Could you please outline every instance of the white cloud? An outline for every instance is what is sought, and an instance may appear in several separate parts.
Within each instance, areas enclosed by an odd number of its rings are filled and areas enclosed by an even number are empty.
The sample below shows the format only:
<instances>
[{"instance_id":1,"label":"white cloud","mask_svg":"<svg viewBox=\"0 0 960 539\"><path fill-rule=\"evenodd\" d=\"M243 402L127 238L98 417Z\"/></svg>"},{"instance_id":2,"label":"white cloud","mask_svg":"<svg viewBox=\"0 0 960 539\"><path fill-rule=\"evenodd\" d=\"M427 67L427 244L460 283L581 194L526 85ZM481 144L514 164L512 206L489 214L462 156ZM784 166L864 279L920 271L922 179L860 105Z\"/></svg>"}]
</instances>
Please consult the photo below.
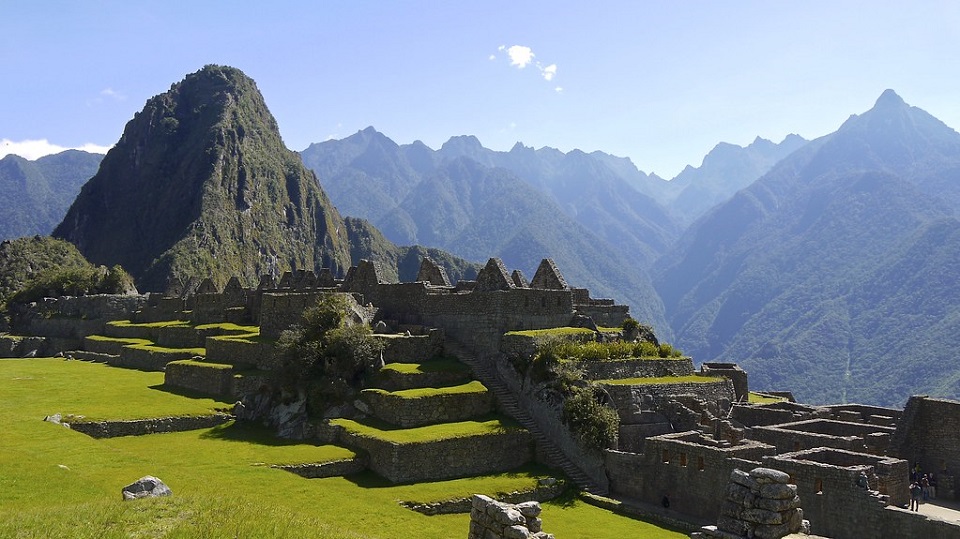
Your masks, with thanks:
<instances>
[{"instance_id":1,"label":"white cloud","mask_svg":"<svg viewBox=\"0 0 960 539\"><path fill-rule=\"evenodd\" d=\"M510 60L510 65L522 69L532 64L535 66L544 80L549 82L554 80L557 74L558 68L557 64L553 63L545 66L540 61L534 61L536 55L530 47L519 45L513 45L508 47L505 45L500 45L497 50L500 52L506 52ZM497 54L491 54L488 58L492 61L497 59ZM558 86L554 88L557 93L562 92L562 88Z\"/></svg>"},{"instance_id":2,"label":"white cloud","mask_svg":"<svg viewBox=\"0 0 960 539\"><path fill-rule=\"evenodd\" d=\"M50 143L47 139L33 140L14 141L7 139L0 139L0 158L10 154L17 155L28 160L34 160L41 157L62 152L71 149L76 149L92 153L105 154L112 146L104 146L88 143L78 147L69 148Z\"/></svg>"},{"instance_id":3,"label":"white cloud","mask_svg":"<svg viewBox=\"0 0 960 539\"><path fill-rule=\"evenodd\" d=\"M532 62L535 55L530 47L514 45L505 50L510 58L512 66L516 66L520 69L522 69Z\"/></svg>"},{"instance_id":4,"label":"white cloud","mask_svg":"<svg viewBox=\"0 0 960 539\"><path fill-rule=\"evenodd\" d=\"M545 67L541 67L538 63L538 68L540 68L541 74L546 81L551 81L555 77L557 70L556 64L552 64Z\"/></svg>"},{"instance_id":5,"label":"white cloud","mask_svg":"<svg viewBox=\"0 0 960 539\"><path fill-rule=\"evenodd\" d=\"M558 87L555 88L555 92L559 94L559 93L563 93L564 89L563 88L558 86Z\"/></svg>"},{"instance_id":6,"label":"white cloud","mask_svg":"<svg viewBox=\"0 0 960 539\"><path fill-rule=\"evenodd\" d=\"M100 95L111 98L118 101L122 101L126 99L126 95L123 94L109 87L101 91Z\"/></svg>"}]
</instances>

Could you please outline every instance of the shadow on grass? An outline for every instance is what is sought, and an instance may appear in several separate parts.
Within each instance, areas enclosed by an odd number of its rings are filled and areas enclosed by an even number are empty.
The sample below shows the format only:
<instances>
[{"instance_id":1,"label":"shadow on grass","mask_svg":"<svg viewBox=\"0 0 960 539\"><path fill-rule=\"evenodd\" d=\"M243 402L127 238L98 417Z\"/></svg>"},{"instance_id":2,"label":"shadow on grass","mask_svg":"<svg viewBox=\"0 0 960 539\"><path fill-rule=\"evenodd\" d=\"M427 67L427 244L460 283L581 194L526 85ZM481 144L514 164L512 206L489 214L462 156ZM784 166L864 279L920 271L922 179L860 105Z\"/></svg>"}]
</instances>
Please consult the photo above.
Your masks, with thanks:
<instances>
[{"instance_id":1,"label":"shadow on grass","mask_svg":"<svg viewBox=\"0 0 960 539\"><path fill-rule=\"evenodd\" d=\"M530 463L506 472L496 473L480 476L469 476L431 481L418 481L410 483L394 483L370 470L345 476L343 478L361 488L382 488L414 485L418 484L441 483L456 481L463 479L479 478L493 476L500 476L513 479L523 479L533 477L540 478L553 477L565 481L570 484L562 472L550 468L542 464ZM574 496L568 501L564 500L564 506L571 506L576 500L576 489L568 488L564 491Z\"/></svg>"},{"instance_id":2,"label":"shadow on grass","mask_svg":"<svg viewBox=\"0 0 960 539\"><path fill-rule=\"evenodd\" d=\"M211 399L221 403L224 405L224 409L231 407L235 403L222 400L222 397L212 396L210 394L172 386L164 384L155 384L157 385L148 386L148 389L165 392L166 393L193 399Z\"/></svg>"},{"instance_id":3,"label":"shadow on grass","mask_svg":"<svg viewBox=\"0 0 960 539\"><path fill-rule=\"evenodd\" d=\"M232 422L212 428L200 435L201 439L241 442L269 446L314 445L319 445L299 440L293 440L278 438L272 431L265 427L239 422Z\"/></svg>"}]
</instances>

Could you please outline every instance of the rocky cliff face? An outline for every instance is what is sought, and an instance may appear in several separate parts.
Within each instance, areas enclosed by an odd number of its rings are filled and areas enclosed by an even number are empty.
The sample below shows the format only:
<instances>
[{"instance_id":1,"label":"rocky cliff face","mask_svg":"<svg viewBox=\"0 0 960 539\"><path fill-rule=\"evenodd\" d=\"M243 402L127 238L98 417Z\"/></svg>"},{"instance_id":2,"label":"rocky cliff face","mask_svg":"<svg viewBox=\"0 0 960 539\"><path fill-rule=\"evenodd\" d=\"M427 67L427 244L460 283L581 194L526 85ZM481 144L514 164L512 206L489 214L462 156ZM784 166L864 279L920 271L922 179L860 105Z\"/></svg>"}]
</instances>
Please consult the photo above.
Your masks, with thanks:
<instances>
[{"instance_id":1,"label":"rocky cliff face","mask_svg":"<svg viewBox=\"0 0 960 539\"><path fill-rule=\"evenodd\" d=\"M162 290L173 278L188 282L210 275L221 286L234 274L249 284L256 284L259 274L328 267L337 275L350 266L350 248L341 216L320 188L314 173L304 167L298 155L284 147L275 121L253 81L236 68L209 65L172 86L168 92L151 98L127 125L119 142L105 157L98 173L88 182L53 235L73 242L92 263L109 265L120 264L134 276L141 291Z\"/></svg>"}]
</instances>

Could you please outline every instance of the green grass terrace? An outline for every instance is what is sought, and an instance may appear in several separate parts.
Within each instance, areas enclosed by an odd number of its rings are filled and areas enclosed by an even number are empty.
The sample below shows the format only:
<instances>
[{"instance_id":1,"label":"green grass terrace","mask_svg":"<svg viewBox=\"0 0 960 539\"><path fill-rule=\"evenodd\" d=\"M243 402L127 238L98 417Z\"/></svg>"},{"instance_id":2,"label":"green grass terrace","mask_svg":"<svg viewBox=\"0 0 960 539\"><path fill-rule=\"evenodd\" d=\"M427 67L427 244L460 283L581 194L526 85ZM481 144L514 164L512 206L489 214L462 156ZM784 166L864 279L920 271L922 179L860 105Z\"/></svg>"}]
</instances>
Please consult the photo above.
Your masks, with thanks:
<instances>
[{"instance_id":1,"label":"green grass terrace","mask_svg":"<svg viewBox=\"0 0 960 539\"><path fill-rule=\"evenodd\" d=\"M341 447L278 439L260 429L231 424L193 431L116 438L96 439L41 419L53 413L76 414L90 418L123 419L210 413L229 404L164 390L161 373L124 369L96 363L58 359L0 360L0 515L0 538L225 538L248 537L343 539L412 539L462 537L468 533L469 515L426 516L399 506L399 500L432 501L528 489L549 471L533 466L487 476L396 486L369 472L349 476L310 480L270 466L276 464L314 463L347 458L354 452ZM641 538L682 539L685 534L633 520L586 504L573 496L544 504L544 529L562 538L598 539ZM159 476L174 491L171 497L123 502L120 488L145 475ZM514 426L499 420L485 420L447 432L508 428ZM413 435L419 438L438 436L440 431L425 429ZM385 430L367 425L369 433Z\"/></svg>"}]
</instances>

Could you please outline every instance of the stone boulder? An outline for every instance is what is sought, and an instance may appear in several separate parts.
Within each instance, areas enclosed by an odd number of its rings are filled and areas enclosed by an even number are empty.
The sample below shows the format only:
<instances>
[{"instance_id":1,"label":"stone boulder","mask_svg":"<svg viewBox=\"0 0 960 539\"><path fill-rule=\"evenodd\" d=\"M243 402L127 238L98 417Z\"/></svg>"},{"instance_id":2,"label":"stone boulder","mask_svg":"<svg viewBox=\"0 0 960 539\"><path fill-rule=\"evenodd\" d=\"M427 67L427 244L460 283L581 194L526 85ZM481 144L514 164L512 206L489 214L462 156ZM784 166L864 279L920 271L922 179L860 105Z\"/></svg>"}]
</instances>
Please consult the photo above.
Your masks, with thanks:
<instances>
[{"instance_id":1,"label":"stone boulder","mask_svg":"<svg viewBox=\"0 0 960 539\"><path fill-rule=\"evenodd\" d=\"M171 496L173 491L159 479L152 476L144 476L133 483L124 487L122 491L123 500L130 500L142 498L166 496Z\"/></svg>"}]
</instances>

